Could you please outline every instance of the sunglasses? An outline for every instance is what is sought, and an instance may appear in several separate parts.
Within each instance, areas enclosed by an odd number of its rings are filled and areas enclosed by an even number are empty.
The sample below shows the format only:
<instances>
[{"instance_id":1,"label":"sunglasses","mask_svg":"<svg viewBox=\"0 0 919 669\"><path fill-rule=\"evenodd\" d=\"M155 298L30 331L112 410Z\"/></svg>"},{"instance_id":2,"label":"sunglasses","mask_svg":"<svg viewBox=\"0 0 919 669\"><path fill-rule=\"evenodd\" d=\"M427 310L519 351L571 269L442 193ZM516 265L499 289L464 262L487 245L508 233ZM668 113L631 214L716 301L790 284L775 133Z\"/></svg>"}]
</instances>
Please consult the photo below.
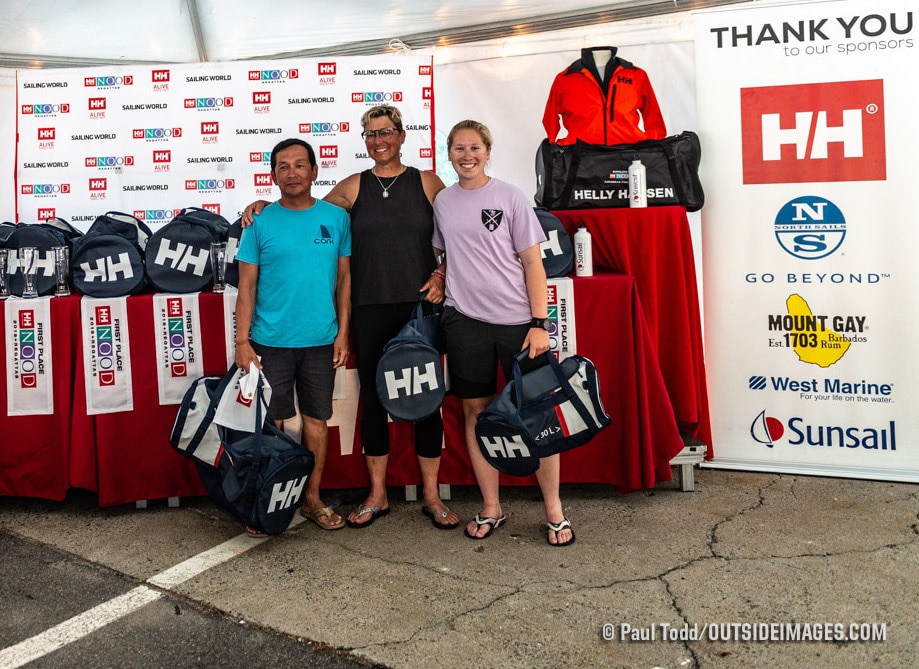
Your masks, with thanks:
<instances>
[{"instance_id":1,"label":"sunglasses","mask_svg":"<svg viewBox=\"0 0 919 669\"><path fill-rule=\"evenodd\" d=\"M387 127L389 128L384 128L374 131L365 131L361 133L361 137L366 141L370 140L377 137L384 138L388 138L399 132L396 127Z\"/></svg>"}]
</instances>

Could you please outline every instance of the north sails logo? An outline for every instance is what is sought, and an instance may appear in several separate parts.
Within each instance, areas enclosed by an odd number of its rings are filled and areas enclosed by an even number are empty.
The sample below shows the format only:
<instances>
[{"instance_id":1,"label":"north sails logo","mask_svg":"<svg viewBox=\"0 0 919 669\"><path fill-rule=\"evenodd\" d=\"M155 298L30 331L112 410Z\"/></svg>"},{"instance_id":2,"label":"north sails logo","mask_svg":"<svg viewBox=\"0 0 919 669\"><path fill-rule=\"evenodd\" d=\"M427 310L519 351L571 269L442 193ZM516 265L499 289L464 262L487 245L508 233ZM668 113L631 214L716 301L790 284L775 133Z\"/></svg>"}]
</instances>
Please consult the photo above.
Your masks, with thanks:
<instances>
[{"instance_id":1,"label":"north sails logo","mask_svg":"<svg viewBox=\"0 0 919 669\"><path fill-rule=\"evenodd\" d=\"M491 232L495 231L500 226L503 219L503 211L494 209L483 209L481 212L481 219L484 226Z\"/></svg>"}]
</instances>

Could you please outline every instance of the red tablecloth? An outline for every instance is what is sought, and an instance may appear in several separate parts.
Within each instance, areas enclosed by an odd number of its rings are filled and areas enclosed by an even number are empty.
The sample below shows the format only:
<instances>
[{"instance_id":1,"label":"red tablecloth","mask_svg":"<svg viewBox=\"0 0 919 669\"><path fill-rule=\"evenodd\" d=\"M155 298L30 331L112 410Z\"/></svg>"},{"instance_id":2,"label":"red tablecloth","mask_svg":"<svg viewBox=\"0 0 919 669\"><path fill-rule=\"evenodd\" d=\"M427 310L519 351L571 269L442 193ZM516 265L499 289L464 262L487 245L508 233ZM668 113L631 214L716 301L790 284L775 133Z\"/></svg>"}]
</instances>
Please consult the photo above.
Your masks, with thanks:
<instances>
[{"instance_id":1,"label":"red tablecloth","mask_svg":"<svg viewBox=\"0 0 919 669\"><path fill-rule=\"evenodd\" d=\"M0 496L16 496L39 497L58 501L63 500L70 485L68 467L70 445L74 366L77 359L76 339L71 334L79 329L79 298L51 298L51 332L53 383L53 415L22 416L7 416L7 392L6 381L10 356L5 349L5 319L0 318L0 349L4 353L0 358ZM0 300L0 315L5 304Z\"/></svg>"},{"instance_id":2,"label":"red tablecloth","mask_svg":"<svg viewBox=\"0 0 919 669\"><path fill-rule=\"evenodd\" d=\"M634 279L621 274L599 273L592 277L574 279L578 353L592 360L597 367L604 406L611 417L611 424L587 445L562 454L561 478L563 482L611 483L622 493L653 487L658 482L671 480L670 461L683 447L670 402L655 356L654 348L638 297ZM444 404L445 444L441 467L441 483L475 485L463 435L463 421L460 401L450 396ZM329 454L322 484L327 487L360 487L369 485L361 451L360 436L355 428L353 447L342 447L339 428L331 428ZM411 425L393 423L391 427L393 442L387 484L399 486L420 484L417 462L411 442ZM502 483L513 485L536 485L535 477L520 478L502 475Z\"/></svg>"},{"instance_id":3,"label":"red tablecloth","mask_svg":"<svg viewBox=\"0 0 919 669\"><path fill-rule=\"evenodd\" d=\"M80 336L80 297L52 300L56 416L0 417L0 494L62 499L70 485L97 491L102 507L140 500L206 494L191 461L174 452L167 441L178 407L158 404L152 295L131 296L127 301L132 364L134 411L87 416ZM658 482L672 479L669 461L683 446L633 277L600 272L595 277L574 279L578 352L596 363L603 400L613 422L589 444L562 455L562 482L610 483L622 493L652 487ZM327 488L355 488L368 484L355 417L348 416L347 427L331 427L329 455L322 485ZM445 446L440 481L447 484L474 485L464 440L460 402L450 396L444 404ZM226 370L222 296L205 293L199 297L204 374L221 376ZM398 486L421 483L410 438L412 425L393 423L394 438L388 484ZM505 484L535 485L535 478L502 477ZM354 433L354 442L343 447L340 436ZM5 407L5 387L0 392Z\"/></svg>"},{"instance_id":4,"label":"red tablecloth","mask_svg":"<svg viewBox=\"0 0 919 669\"><path fill-rule=\"evenodd\" d=\"M678 206L554 211L572 236L583 222L591 234L594 268L606 268L634 276L661 370L681 430L708 445L707 458L713 455L703 349L701 321L692 242L685 208Z\"/></svg>"}]
</instances>

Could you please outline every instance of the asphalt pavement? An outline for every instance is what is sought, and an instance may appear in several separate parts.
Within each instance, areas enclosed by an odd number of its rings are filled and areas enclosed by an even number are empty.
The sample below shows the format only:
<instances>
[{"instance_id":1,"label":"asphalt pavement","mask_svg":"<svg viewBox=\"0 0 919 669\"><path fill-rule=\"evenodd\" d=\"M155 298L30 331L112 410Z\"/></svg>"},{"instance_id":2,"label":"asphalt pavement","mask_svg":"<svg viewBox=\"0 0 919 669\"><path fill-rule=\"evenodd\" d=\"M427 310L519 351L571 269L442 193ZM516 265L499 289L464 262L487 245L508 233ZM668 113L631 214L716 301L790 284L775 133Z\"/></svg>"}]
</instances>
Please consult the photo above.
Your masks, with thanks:
<instances>
[{"instance_id":1,"label":"asphalt pavement","mask_svg":"<svg viewBox=\"0 0 919 669\"><path fill-rule=\"evenodd\" d=\"M537 488L503 488L502 497L508 522L483 542L470 540L460 530L440 531L396 488L389 490L392 513L367 528L326 531L301 520L281 536L258 540L241 535L241 525L204 498L183 498L178 509L153 500L145 510L128 506L100 509L93 494L74 490L63 503L0 497L0 667L170 667L283 666L424 668L597 667L915 667L919 641L919 485L703 469L696 472L694 492L682 492L674 482L623 497L609 486L563 485L563 502L577 534L574 546L549 547ZM449 504L465 522L480 509L477 489L453 486ZM324 500L345 513L362 501L364 490L328 491Z\"/></svg>"}]
</instances>

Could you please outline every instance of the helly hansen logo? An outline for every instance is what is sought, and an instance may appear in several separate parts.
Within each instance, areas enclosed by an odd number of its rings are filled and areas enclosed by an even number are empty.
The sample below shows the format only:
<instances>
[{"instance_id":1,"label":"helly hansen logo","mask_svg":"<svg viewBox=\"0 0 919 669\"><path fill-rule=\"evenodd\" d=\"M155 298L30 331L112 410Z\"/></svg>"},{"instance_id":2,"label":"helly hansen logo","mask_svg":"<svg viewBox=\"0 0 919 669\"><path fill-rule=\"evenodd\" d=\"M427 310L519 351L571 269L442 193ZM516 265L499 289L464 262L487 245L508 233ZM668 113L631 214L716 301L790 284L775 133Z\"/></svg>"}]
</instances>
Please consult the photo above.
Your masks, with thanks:
<instances>
[{"instance_id":1,"label":"helly hansen logo","mask_svg":"<svg viewBox=\"0 0 919 669\"><path fill-rule=\"evenodd\" d=\"M318 64L318 74L321 76L328 76L337 74L337 64L334 62L322 62Z\"/></svg>"},{"instance_id":2,"label":"helly hansen logo","mask_svg":"<svg viewBox=\"0 0 919 669\"><path fill-rule=\"evenodd\" d=\"M419 65L418 75L423 76L428 76L432 74L433 70L432 66L428 65Z\"/></svg>"},{"instance_id":3,"label":"helly hansen logo","mask_svg":"<svg viewBox=\"0 0 919 669\"><path fill-rule=\"evenodd\" d=\"M338 145L333 145L331 146L320 146L320 158L338 158Z\"/></svg>"},{"instance_id":4,"label":"helly hansen logo","mask_svg":"<svg viewBox=\"0 0 919 669\"><path fill-rule=\"evenodd\" d=\"M619 75L618 77L617 75L617 83L620 84L624 84L631 85L633 82L632 77Z\"/></svg>"},{"instance_id":5,"label":"helly hansen logo","mask_svg":"<svg viewBox=\"0 0 919 669\"><path fill-rule=\"evenodd\" d=\"M304 476L298 479L294 479L281 483L275 483L272 487L272 493L269 501L267 513L289 508L294 505L299 503L308 476Z\"/></svg>"},{"instance_id":6,"label":"helly hansen logo","mask_svg":"<svg viewBox=\"0 0 919 669\"><path fill-rule=\"evenodd\" d=\"M153 264L165 267L184 273L190 273L202 277L210 261L209 249L199 248L177 241L173 246L168 239L162 238Z\"/></svg>"},{"instance_id":7,"label":"helly hansen logo","mask_svg":"<svg viewBox=\"0 0 919 669\"><path fill-rule=\"evenodd\" d=\"M171 150L158 150L153 152L153 163L167 163L171 162Z\"/></svg>"},{"instance_id":8,"label":"helly hansen logo","mask_svg":"<svg viewBox=\"0 0 919 669\"><path fill-rule=\"evenodd\" d=\"M39 140L54 140L56 135L55 128L39 128L37 131L37 136Z\"/></svg>"},{"instance_id":9,"label":"helly hansen logo","mask_svg":"<svg viewBox=\"0 0 919 669\"><path fill-rule=\"evenodd\" d=\"M541 254L542 258L550 257L557 257L561 256L565 253L561 247L559 233L558 229L550 229L548 232L548 239L540 244Z\"/></svg>"},{"instance_id":10,"label":"helly hansen logo","mask_svg":"<svg viewBox=\"0 0 919 669\"><path fill-rule=\"evenodd\" d=\"M106 98L103 97L99 98L88 98L88 110L102 110L106 109Z\"/></svg>"},{"instance_id":11,"label":"helly hansen logo","mask_svg":"<svg viewBox=\"0 0 919 669\"><path fill-rule=\"evenodd\" d=\"M272 182L271 174L254 174L254 184L256 187L271 186Z\"/></svg>"},{"instance_id":12,"label":"helly hansen logo","mask_svg":"<svg viewBox=\"0 0 919 669\"><path fill-rule=\"evenodd\" d=\"M92 283L97 281L104 283L131 279L135 276L129 253L123 252L114 257L110 256L103 257L91 262L83 262L78 265L83 273L83 282Z\"/></svg>"},{"instance_id":13,"label":"helly hansen logo","mask_svg":"<svg viewBox=\"0 0 919 669\"><path fill-rule=\"evenodd\" d=\"M40 221L44 220L48 220L56 218L56 208L38 208L36 218Z\"/></svg>"},{"instance_id":14,"label":"helly hansen logo","mask_svg":"<svg viewBox=\"0 0 919 669\"><path fill-rule=\"evenodd\" d=\"M200 131L202 135L211 134L219 134L219 122L202 122L200 127Z\"/></svg>"},{"instance_id":15,"label":"helly hansen logo","mask_svg":"<svg viewBox=\"0 0 919 669\"><path fill-rule=\"evenodd\" d=\"M886 160L883 80L874 80L779 86L741 89L741 110L743 169L743 183L748 184L886 180Z\"/></svg>"},{"instance_id":16,"label":"helly hansen logo","mask_svg":"<svg viewBox=\"0 0 919 669\"><path fill-rule=\"evenodd\" d=\"M153 82L170 82L170 70L166 69L164 70L152 70L151 77Z\"/></svg>"},{"instance_id":17,"label":"helly hansen logo","mask_svg":"<svg viewBox=\"0 0 919 669\"><path fill-rule=\"evenodd\" d=\"M527 458L531 457L531 451L520 436L518 435L511 438L498 436L494 437L478 437L482 446L492 458L509 459L520 457Z\"/></svg>"},{"instance_id":18,"label":"helly hansen logo","mask_svg":"<svg viewBox=\"0 0 919 669\"><path fill-rule=\"evenodd\" d=\"M427 362L423 369L416 366L393 371L384 371L384 376L388 399L393 400L398 399L401 394L407 397L421 394L439 389L437 371L434 362Z\"/></svg>"},{"instance_id":19,"label":"helly hansen logo","mask_svg":"<svg viewBox=\"0 0 919 669\"><path fill-rule=\"evenodd\" d=\"M103 191L107 190L107 178L90 178L89 181L89 191Z\"/></svg>"},{"instance_id":20,"label":"helly hansen logo","mask_svg":"<svg viewBox=\"0 0 919 669\"><path fill-rule=\"evenodd\" d=\"M271 95L270 91L265 91L261 92L252 92L252 103L257 105L264 104L271 104Z\"/></svg>"}]
</instances>

